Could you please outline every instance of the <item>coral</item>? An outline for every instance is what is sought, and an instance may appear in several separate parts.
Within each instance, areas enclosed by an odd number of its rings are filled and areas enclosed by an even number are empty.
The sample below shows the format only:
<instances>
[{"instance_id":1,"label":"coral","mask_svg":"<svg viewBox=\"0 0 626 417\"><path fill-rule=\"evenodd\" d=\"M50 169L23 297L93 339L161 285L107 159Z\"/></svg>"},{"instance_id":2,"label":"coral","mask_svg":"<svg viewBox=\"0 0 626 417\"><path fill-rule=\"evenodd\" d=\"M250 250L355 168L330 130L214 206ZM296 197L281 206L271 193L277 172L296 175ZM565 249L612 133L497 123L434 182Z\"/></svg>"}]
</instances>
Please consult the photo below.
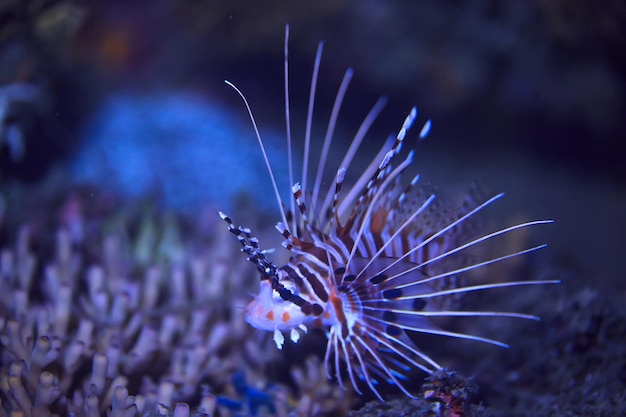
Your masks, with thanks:
<instances>
[{"instance_id":1,"label":"coral","mask_svg":"<svg viewBox=\"0 0 626 417\"><path fill-rule=\"evenodd\" d=\"M351 386L346 386L346 389L338 389L334 382L329 381L325 373L323 364L317 356L311 356L305 360L303 367L294 367L291 372L292 376L296 383L300 394L299 399L294 409L298 415L322 415L333 412L345 415L355 403L355 394Z\"/></svg>"},{"instance_id":2,"label":"coral","mask_svg":"<svg viewBox=\"0 0 626 417\"><path fill-rule=\"evenodd\" d=\"M476 397L478 393L478 388L472 378L466 378L456 372L444 370L440 370L434 372L428 379L427 383L423 387L425 399L438 402L443 409L447 410L447 414L452 417L474 415L470 410L471 403Z\"/></svg>"},{"instance_id":3,"label":"coral","mask_svg":"<svg viewBox=\"0 0 626 417\"><path fill-rule=\"evenodd\" d=\"M0 416L59 416L94 417L106 415L120 417L147 416L187 417L193 415L276 415L280 417L346 414L357 398L351 390L343 390L327 379L320 358L296 355L286 364L271 341L245 323L241 309L259 279L249 265L239 262L237 247L215 213L198 212L194 218L159 210L151 204L126 203L93 189L53 194L15 192L7 196L0 231Z\"/></svg>"},{"instance_id":4,"label":"coral","mask_svg":"<svg viewBox=\"0 0 626 417\"><path fill-rule=\"evenodd\" d=\"M172 216L133 216L124 212L109 216L110 221L94 225L82 213L80 199L69 199L61 211L65 216L50 246L46 244L47 230L37 221L20 227L13 245L1 248L0 273L3 290L0 294L0 334L1 350L0 415L20 413L26 416L60 415L93 416L109 413L124 416L174 409L175 416L186 412L177 402L192 401L209 413L218 406L214 394L230 384L233 373L243 368L259 373L273 357L273 349L263 350L264 344L250 337L254 332L245 324L236 306L244 304L236 299L255 277L228 262L234 247L222 243L222 228L215 232L212 241L202 242L200 238L180 240L180 226Z\"/></svg>"},{"instance_id":5,"label":"coral","mask_svg":"<svg viewBox=\"0 0 626 417\"><path fill-rule=\"evenodd\" d=\"M379 416L390 417L401 416L424 417L475 417L488 415L486 409L477 403L478 389L472 378L467 378L454 371L446 370L439 370L430 375L422 386L422 394L415 399L405 398L398 398L386 403L375 401L369 403L359 410L351 413L350 417L365 416Z\"/></svg>"}]
</instances>

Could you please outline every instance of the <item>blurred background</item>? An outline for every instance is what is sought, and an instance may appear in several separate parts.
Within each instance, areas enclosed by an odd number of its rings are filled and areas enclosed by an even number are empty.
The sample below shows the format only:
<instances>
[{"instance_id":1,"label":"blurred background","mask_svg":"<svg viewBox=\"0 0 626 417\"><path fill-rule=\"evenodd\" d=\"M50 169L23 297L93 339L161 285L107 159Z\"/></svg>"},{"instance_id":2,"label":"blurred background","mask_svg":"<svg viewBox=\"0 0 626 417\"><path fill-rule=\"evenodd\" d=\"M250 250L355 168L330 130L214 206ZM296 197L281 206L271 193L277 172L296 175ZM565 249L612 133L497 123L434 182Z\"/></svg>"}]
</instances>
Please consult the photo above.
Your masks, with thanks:
<instances>
[{"instance_id":1,"label":"blurred background","mask_svg":"<svg viewBox=\"0 0 626 417\"><path fill-rule=\"evenodd\" d=\"M8 220L19 209L20 195L40 195L39 204L57 188L90 186L132 199L150 196L165 206L182 211L227 209L245 203L269 214L260 222L270 228L279 218L254 133L239 97L222 81L227 78L244 91L255 113L278 176L285 173L283 74L284 24L290 23L290 86L295 137L302 137L310 78L317 41L326 41L320 73L313 140L323 136L334 97L346 67L356 72L341 113L336 139L349 141L367 112L381 94L389 98L388 104L363 146L373 150L398 129L411 106L418 105L421 121L433 119L433 135L418 149L417 164L425 179L446 189L466 189L475 178L483 178L494 192L505 191L509 194L496 213L509 219L554 218L556 223L540 232L551 248L541 253L550 277L562 278L567 285L594 287L622 294L626 287L621 260L626 244L626 6L623 1L559 0L506 1L425 1L323 0L311 3L271 1L127 1L4 0L0 2L0 161L1 211Z\"/></svg>"}]
</instances>

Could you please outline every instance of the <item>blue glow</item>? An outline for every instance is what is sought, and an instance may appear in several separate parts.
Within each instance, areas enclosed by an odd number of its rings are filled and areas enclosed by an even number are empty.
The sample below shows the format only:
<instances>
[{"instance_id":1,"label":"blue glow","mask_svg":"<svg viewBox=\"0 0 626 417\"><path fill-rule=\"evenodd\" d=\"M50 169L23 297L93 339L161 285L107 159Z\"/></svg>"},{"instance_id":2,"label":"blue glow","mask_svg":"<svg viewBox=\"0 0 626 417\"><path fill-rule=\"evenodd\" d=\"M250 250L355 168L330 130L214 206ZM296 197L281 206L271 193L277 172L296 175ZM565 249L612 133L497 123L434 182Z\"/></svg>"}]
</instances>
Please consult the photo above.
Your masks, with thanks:
<instances>
[{"instance_id":1,"label":"blue glow","mask_svg":"<svg viewBox=\"0 0 626 417\"><path fill-rule=\"evenodd\" d=\"M276 210L276 203L272 193L269 177L255 135L243 109L236 113L205 98L186 93L175 92L149 95L112 94L83 128L82 135L83 146L77 153L72 164L71 173L74 183L93 184L111 188L125 196L138 198L153 194L160 196L167 208L188 209L203 205L215 205L227 210L232 207L235 196L246 195L252 197L255 204L267 209ZM262 129L261 133L276 176L278 180L288 178L286 142L282 133ZM288 190L287 183L278 183L281 190Z\"/></svg>"}]
</instances>

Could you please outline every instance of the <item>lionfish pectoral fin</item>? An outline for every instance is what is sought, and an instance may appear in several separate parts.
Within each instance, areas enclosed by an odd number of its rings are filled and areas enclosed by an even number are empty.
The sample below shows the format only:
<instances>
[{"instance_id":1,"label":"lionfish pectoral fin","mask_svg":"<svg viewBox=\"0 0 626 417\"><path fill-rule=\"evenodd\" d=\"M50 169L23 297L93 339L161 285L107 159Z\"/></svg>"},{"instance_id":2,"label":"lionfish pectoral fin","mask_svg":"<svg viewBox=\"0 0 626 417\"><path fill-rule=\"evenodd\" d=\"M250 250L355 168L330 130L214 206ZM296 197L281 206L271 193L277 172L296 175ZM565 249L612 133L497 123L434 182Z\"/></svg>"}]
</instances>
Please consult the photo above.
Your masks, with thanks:
<instances>
[{"instance_id":1,"label":"lionfish pectoral fin","mask_svg":"<svg viewBox=\"0 0 626 417\"><path fill-rule=\"evenodd\" d=\"M298 343L301 337L301 333L300 332L297 328L293 328L290 332L290 340L294 343Z\"/></svg>"},{"instance_id":2,"label":"lionfish pectoral fin","mask_svg":"<svg viewBox=\"0 0 626 417\"><path fill-rule=\"evenodd\" d=\"M275 329L274 332L273 339L276 345L277 349L282 350L283 344L284 346L284 341L285 339L281 331L277 329Z\"/></svg>"}]
</instances>

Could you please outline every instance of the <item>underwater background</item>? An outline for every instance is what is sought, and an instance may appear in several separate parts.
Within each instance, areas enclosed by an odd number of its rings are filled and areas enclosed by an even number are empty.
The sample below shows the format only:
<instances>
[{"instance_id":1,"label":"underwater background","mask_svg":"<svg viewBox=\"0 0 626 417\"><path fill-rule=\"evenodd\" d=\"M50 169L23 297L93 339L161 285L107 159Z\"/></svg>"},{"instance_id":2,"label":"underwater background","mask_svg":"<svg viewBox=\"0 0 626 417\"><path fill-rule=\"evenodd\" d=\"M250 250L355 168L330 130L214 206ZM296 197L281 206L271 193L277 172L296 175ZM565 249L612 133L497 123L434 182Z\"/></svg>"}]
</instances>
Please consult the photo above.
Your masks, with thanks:
<instances>
[{"instance_id":1,"label":"underwater background","mask_svg":"<svg viewBox=\"0 0 626 417\"><path fill-rule=\"evenodd\" d=\"M345 415L349 412L374 415L523 416L626 415L626 279L622 267L626 240L626 6L622 1L393 1L252 2L8 0L0 8L0 416L95 415ZM285 23L290 25L290 90L294 138L303 136L310 79L317 41L325 40L315 112L314 139L321 141L343 72L353 67L355 74L341 112L335 140L349 142L371 106L384 94L389 102L362 145L363 164L398 127L413 104L418 106L421 121L433 119L433 133L418 147L415 164L424 179L450 195L462 195L477 178L493 192L506 191L506 199L488 213L494 225L552 217L556 224L507 242L513 252L529 242L548 242L548 248L488 272L493 280L560 279L562 285L475 296L467 302L540 315L541 323L513 323L506 319L463 324L466 331L490 335L511 345L510 350L445 340L433 348L442 364L458 373L415 378L414 389L424 394L421 400L394 399L383 404L338 388L323 372L324 336L320 333L279 353L269 338L244 323L243 310L259 279L216 214L221 209L254 230L266 247L278 247L282 237L272 229L280 217L256 137L240 99L223 79L233 82L249 100L278 179L287 177L284 125L283 42Z\"/></svg>"}]
</instances>

